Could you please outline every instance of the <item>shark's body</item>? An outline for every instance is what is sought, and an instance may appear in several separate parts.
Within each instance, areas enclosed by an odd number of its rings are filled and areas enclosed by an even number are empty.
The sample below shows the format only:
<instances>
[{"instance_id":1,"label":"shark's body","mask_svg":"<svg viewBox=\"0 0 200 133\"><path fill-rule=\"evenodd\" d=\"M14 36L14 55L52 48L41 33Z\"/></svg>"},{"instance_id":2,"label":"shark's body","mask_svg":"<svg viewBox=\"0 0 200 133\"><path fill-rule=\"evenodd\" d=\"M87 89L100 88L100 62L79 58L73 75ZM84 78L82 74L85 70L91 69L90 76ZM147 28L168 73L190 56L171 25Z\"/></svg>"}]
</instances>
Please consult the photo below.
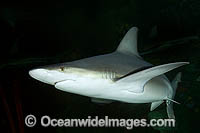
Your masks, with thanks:
<instances>
[{"instance_id":1,"label":"shark's body","mask_svg":"<svg viewBox=\"0 0 200 133\"><path fill-rule=\"evenodd\" d=\"M133 27L128 32L123 39L115 52L109 54L97 56L70 62L52 65L32 70L29 73L32 77L43 82L53 85L58 89L68 92L82 95L87 96L92 98L92 101L97 102L110 103L106 100L113 100L125 102L130 103L152 103L151 110L153 110L165 101L166 99L168 116L171 118L174 118L172 103L174 97L177 84L180 79L180 75L179 73L172 83L170 83L166 76L162 74L167 72L183 65L188 64L187 62L172 63L164 65L153 67L153 65L143 60L139 55L137 51L137 28Z\"/></svg>"}]
</instances>

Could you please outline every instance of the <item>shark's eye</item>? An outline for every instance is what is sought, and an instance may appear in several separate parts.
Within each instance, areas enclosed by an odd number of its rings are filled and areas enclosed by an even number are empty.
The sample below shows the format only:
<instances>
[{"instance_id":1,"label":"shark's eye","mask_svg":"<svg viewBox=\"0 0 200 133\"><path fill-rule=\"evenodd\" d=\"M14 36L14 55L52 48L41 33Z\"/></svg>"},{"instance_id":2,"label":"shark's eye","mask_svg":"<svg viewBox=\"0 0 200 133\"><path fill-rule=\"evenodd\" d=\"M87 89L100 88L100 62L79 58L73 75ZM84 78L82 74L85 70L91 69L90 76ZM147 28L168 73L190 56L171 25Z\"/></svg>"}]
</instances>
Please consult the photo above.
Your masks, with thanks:
<instances>
[{"instance_id":1,"label":"shark's eye","mask_svg":"<svg viewBox=\"0 0 200 133\"><path fill-rule=\"evenodd\" d=\"M64 67L60 67L60 70L63 71L64 71Z\"/></svg>"}]
</instances>

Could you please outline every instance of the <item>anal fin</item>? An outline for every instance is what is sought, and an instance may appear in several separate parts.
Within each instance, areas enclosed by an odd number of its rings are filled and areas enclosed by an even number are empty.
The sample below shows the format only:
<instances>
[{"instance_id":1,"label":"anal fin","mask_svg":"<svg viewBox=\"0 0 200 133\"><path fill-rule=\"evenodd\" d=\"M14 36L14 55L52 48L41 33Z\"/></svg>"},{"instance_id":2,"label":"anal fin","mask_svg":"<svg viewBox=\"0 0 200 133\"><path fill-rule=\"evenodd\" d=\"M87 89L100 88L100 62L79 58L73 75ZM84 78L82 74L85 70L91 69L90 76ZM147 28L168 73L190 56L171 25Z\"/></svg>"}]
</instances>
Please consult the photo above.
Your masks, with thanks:
<instances>
[{"instance_id":1,"label":"anal fin","mask_svg":"<svg viewBox=\"0 0 200 133\"><path fill-rule=\"evenodd\" d=\"M158 101L156 102L152 102L151 106L150 111L152 111L162 104L164 101Z\"/></svg>"}]
</instances>

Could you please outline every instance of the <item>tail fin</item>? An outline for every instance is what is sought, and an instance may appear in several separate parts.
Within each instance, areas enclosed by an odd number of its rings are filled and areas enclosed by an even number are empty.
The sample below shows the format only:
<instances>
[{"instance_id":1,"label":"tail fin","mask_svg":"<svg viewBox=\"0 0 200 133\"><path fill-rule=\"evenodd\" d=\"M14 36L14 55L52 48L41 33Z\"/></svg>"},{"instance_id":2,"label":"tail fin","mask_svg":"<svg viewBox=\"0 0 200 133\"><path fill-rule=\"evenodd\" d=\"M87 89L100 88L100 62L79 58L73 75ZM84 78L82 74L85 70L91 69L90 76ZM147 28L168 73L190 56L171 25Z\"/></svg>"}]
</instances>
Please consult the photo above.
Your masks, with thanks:
<instances>
[{"instance_id":1,"label":"tail fin","mask_svg":"<svg viewBox=\"0 0 200 133\"><path fill-rule=\"evenodd\" d=\"M181 82L181 76L182 76L181 72L179 72L171 83L173 90L173 92L172 99L166 99L167 109L167 113L169 118L171 119L175 119L175 117L173 109L173 103L181 104L173 100L175 96L176 90L178 86L178 83Z\"/></svg>"},{"instance_id":2,"label":"tail fin","mask_svg":"<svg viewBox=\"0 0 200 133\"><path fill-rule=\"evenodd\" d=\"M173 103L171 102L167 102L167 106L166 109L167 107L167 112L168 118L172 119L176 119L175 118L173 107Z\"/></svg>"},{"instance_id":3,"label":"tail fin","mask_svg":"<svg viewBox=\"0 0 200 133\"><path fill-rule=\"evenodd\" d=\"M182 74L180 71L176 76L171 83L171 84L173 88L174 92L173 95L174 93L173 98L174 98L176 92L177 86L178 88L178 83L181 82L181 78Z\"/></svg>"}]
</instances>

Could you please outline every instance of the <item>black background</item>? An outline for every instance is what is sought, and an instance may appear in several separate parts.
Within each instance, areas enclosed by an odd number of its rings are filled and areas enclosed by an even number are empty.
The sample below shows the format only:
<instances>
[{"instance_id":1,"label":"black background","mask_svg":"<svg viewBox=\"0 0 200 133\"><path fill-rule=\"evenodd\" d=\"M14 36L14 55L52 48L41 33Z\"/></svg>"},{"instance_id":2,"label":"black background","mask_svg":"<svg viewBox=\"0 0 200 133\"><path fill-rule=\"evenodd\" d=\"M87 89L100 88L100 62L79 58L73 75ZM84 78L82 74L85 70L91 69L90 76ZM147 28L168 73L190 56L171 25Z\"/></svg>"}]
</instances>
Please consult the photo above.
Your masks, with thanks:
<instances>
[{"instance_id":1,"label":"black background","mask_svg":"<svg viewBox=\"0 0 200 133\"><path fill-rule=\"evenodd\" d=\"M199 67L199 52L200 46L198 36L200 32L200 2L197 0L167 0L163 1L157 0L106 0L82 1L74 0L76 1L52 2L43 2L38 3L30 2L17 2L6 4L1 4L0 9L0 77L1 99L0 104L1 128L2 132L56 132L60 133L65 132L161 132L194 132L197 127L197 116L199 116L199 85L198 77L200 76ZM183 104L175 106L175 113L177 118L178 124L175 128L135 128L131 130L127 130L124 128L44 128L38 125L33 128L27 128L24 124L25 115L32 114L39 118L44 115L48 115L53 118L87 118L87 116L98 116L103 117L107 115L113 118L150 118L154 116L160 116L166 118L165 104L161 106L153 113L149 113L150 104L129 104L116 102L111 104L102 106L91 103L89 98L64 92L57 90L52 86L41 83L29 77L28 72L31 69L38 66L75 60L87 57L108 53L114 51L127 31L134 26L139 27L139 36L138 40L140 54L153 49L158 49L158 51L143 55L144 59L156 65L166 63L180 61L188 61L192 64L174 71L168 74L171 80L178 70L183 72L183 81L177 91L176 99ZM161 46L167 46L160 50Z\"/></svg>"}]
</instances>

